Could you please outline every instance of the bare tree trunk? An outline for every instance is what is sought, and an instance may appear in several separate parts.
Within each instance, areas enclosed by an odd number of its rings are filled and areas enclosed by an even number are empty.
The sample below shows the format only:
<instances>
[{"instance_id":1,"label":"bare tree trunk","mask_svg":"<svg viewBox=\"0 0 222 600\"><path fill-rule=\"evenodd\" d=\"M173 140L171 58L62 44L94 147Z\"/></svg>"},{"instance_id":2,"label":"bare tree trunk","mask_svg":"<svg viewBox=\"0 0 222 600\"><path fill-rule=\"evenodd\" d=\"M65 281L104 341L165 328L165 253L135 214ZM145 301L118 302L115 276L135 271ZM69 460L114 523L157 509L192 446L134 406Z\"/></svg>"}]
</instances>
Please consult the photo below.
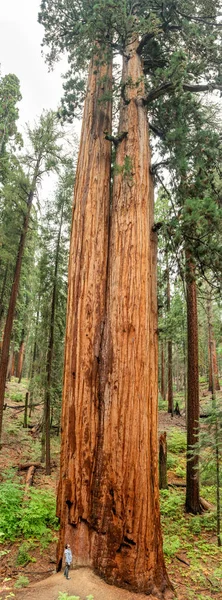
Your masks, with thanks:
<instances>
[{"instance_id":1,"label":"bare tree trunk","mask_svg":"<svg viewBox=\"0 0 222 600\"><path fill-rule=\"evenodd\" d=\"M217 411L216 390L215 382L214 359L214 349L213 326L212 321L211 298L210 290L209 290L207 302L208 325L209 333L209 356L211 372L212 382L212 407L214 412L215 442L216 483L217 514L217 539L218 547L221 547L221 537L220 514L221 513L220 506L220 471L219 440L219 432Z\"/></svg>"},{"instance_id":2,"label":"bare tree trunk","mask_svg":"<svg viewBox=\"0 0 222 600\"><path fill-rule=\"evenodd\" d=\"M23 328L22 332L20 345L18 355L17 362L17 366L16 377L18 377L18 383L21 383L22 373L24 359L25 347L25 331Z\"/></svg>"},{"instance_id":3,"label":"bare tree trunk","mask_svg":"<svg viewBox=\"0 0 222 600\"><path fill-rule=\"evenodd\" d=\"M213 384L216 391L220 390L220 386L218 374L217 356L216 351L216 345L213 328L212 317L211 295L209 290L208 294L207 305L208 334L208 345L209 367L209 391L213 392Z\"/></svg>"},{"instance_id":4,"label":"bare tree trunk","mask_svg":"<svg viewBox=\"0 0 222 600\"><path fill-rule=\"evenodd\" d=\"M28 406L29 396L29 392L26 392L25 401L24 419L23 423L23 427L26 428L27 428L28 422L27 415L28 417Z\"/></svg>"},{"instance_id":5,"label":"bare tree trunk","mask_svg":"<svg viewBox=\"0 0 222 600\"><path fill-rule=\"evenodd\" d=\"M1 290L0 303L0 336L1 334L2 327L2 323L4 316L4 298L6 285L7 281L8 271L8 264L6 264L3 281Z\"/></svg>"},{"instance_id":6,"label":"bare tree trunk","mask_svg":"<svg viewBox=\"0 0 222 600\"><path fill-rule=\"evenodd\" d=\"M160 435L159 442L159 488L162 489L166 489L168 488L167 479L167 445L166 432L164 432L164 433Z\"/></svg>"},{"instance_id":7,"label":"bare tree trunk","mask_svg":"<svg viewBox=\"0 0 222 600\"><path fill-rule=\"evenodd\" d=\"M193 454L193 445L198 442L199 432L199 380L198 357L198 326L195 269L192 261L187 252L186 256L187 264L187 309L188 361L187 388L187 457L186 480L186 511L195 514L202 512L199 494L199 469L198 471L199 459L197 453Z\"/></svg>"},{"instance_id":8,"label":"bare tree trunk","mask_svg":"<svg viewBox=\"0 0 222 600\"><path fill-rule=\"evenodd\" d=\"M54 271L53 286L52 299L50 321L50 329L48 346L46 364L46 381L45 404L45 409L44 413L45 417L45 424L46 466L46 475L50 475L51 471L50 464L50 428L51 420L50 416L51 404L51 384L52 364L54 344L54 334L55 316L56 306L57 284L57 280L59 260L59 255L61 235L63 220L63 213L64 205L62 205L60 219L56 250Z\"/></svg>"},{"instance_id":9,"label":"bare tree trunk","mask_svg":"<svg viewBox=\"0 0 222 600\"><path fill-rule=\"evenodd\" d=\"M90 536L93 536L93 530L88 530L87 524L90 520L90 511L93 473L95 464L96 441L98 433L98 371L102 332L104 326L109 224L110 198L111 144L105 138L104 131L111 132L111 116L112 110L111 101L104 104L100 101L104 93L108 93L111 88L111 67L97 66L93 60L90 66L82 126L79 156L76 175L69 266L67 318L62 416L61 464L57 506L57 510L60 521L60 536L57 555L58 559L58 569L61 568L65 539L71 542L76 561L85 564L92 564Z\"/></svg>"},{"instance_id":10,"label":"bare tree trunk","mask_svg":"<svg viewBox=\"0 0 222 600\"><path fill-rule=\"evenodd\" d=\"M34 378L36 361L37 355L37 336L39 320L40 306L40 294L39 292L38 299L37 311L35 327L34 345L32 363L31 368L30 383L32 384ZM32 413L33 395L33 387L31 384L30 395L29 405L30 409L29 412L29 416L30 418Z\"/></svg>"},{"instance_id":11,"label":"bare tree trunk","mask_svg":"<svg viewBox=\"0 0 222 600\"><path fill-rule=\"evenodd\" d=\"M172 340L169 339L168 342L168 414L169 412L172 416L173 414L173 379L172 358ZM167 262L167 307L168 313L170 310L170 281L169 274L168 259Z\"/></svg>"},{"instance_id":12,"label":"bare tree trunk","mask_svg":"<svg viewBox=\"0 0 222 600\"><path fill-rule=\"evenodd\" d=\"M161 395L164 401L165 399L166 401L166 395L165 376L165 353L164 340L161 340Z\"/></svg>"},{"instance_id":13,"label":"bare tree trunk","mask_svg":"<svg viewBox=\"0 0 222 600\"><path fill-rule=\"evenodd\" d=\"M14 348L14 342L13 342L10 353L8 359L7 370L6 377L6 381L11 381L11 377L13 373L13 366Z\"/></svg>"}]
</instances>

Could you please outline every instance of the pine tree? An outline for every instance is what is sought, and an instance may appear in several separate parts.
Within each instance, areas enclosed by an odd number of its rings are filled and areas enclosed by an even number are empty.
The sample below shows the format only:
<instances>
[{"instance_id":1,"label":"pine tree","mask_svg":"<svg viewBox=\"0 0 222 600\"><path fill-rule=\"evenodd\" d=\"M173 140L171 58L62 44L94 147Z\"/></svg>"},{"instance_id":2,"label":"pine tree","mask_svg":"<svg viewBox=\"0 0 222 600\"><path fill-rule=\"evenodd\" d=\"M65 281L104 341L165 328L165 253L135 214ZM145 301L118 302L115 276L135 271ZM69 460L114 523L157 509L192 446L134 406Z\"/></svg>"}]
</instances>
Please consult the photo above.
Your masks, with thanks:
<instances>
[{"instance_id":1,"label":"pine tree","mask_svg":"<svg viewBox=\"0 0 222 600\"><path fill-rule=\"evenodd\" d=\"M4 331L2 346L0 365L0 437L2 430L2 424L4 400L5 384L7 374L7 370L11 335L19 286L22 263L26 241L31 215L32 206L37 187L43 172L48 172L56 167L57 169L58 158L60 149L58 145L59 132L56 123L54 113L47 113L40 118L40 122L35 129L28 131L30 143L32 147L32 152L26 156L26 162L30 172L24 183L24 176L18 188L18 194L21 193L24 206L24 213L17 252L16 263L14 269L13 283L11 289L8 309Z\"/></svg>"}]
</instances>

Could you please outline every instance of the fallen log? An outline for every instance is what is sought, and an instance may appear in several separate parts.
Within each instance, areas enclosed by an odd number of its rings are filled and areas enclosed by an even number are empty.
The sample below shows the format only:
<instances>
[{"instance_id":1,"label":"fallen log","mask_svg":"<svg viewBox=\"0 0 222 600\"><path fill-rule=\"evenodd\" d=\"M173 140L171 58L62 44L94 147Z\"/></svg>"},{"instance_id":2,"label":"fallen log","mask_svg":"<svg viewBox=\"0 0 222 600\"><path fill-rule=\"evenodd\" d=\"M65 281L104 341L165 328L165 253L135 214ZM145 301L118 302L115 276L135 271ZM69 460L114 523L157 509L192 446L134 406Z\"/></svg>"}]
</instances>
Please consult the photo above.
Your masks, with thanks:
<instances>
[{"instance_id":1,"label":"fallen log","mask_svg":"<svg viewBox=\"0 0 222 600\"><path fill-rule=\"evenodd\" d=\"M29 463L19 464L17 468L21 471L24 470L30 469L31 467L38 468L42 468L42 464L39 462L33 462Z\"/></svg>"},{"instance_id":2,"label":"fallen log","mask_svg":"<svg viewBox=\"0 0 222 600\"><path fill-rule=\"evenodd\" d=\"M186 488L186 484L185 483L173 482L172 483L168 483L168 487L177 487Z\"/></svg>"},{"instance_id":3,"label":"fallen log","mask_svg":"<svg viewBox=\"0 0 222 600\"><path fill-rule=\"evenodd\" d=\"M175 555L175 558L181 562L188 566L190 566L190 563L186 561L186 560L182 558L177 555Z\"/></svg>"},{"instance_id":4,"label":"fallen log","mask_svg":"<svg viewBox=\"0 0 222 600\"><path fill-rule=\"evenodd\" d=\"M44 469L44 465L42 463L38 462L28 462L30 463L26 463L17 465L17 469L20 471L23 471L28 469L33 466L37 469L39 468ZM57 466L57 464L54 460L53 462L52 460L51 465L52 468Z\"/></svg>"},{"instance_id":5,"label":"fallen log","mask_svg":"<svg viewBox=\"0 0 222 600\"><path fill-rule=\"evenodd\" d=\"M212 510L216 510L216 507L211 503L205 500L204 498L200 497L200 501L202 508L206 511Z\"/></svg>"}]
</instances>

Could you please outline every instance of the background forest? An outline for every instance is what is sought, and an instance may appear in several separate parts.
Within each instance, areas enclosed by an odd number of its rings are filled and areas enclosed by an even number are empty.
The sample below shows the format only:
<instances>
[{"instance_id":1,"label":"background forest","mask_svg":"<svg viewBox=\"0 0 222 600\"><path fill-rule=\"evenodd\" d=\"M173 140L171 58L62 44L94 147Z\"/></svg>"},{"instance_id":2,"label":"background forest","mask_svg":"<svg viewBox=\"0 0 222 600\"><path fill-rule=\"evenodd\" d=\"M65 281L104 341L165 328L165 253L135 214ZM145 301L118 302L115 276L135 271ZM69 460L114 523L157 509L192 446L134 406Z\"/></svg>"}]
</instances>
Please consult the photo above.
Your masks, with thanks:
<instances>
[{"instance_id":1,"label":"background forest","mask_svg":"<svg viewBox=\"0 0 222 600\"><path fill-rule=\"evenodd\" d=\"M65 0L42 0L38 19L45 29L44 47L50 68L65 52L68 57L69 69L64 82L64 96L57 111L44 111L22 136L18 123L21 98L20 83L15 72L0 76L0 440L0 571L2 578L0 598L27 597L21 588L55 571L58 522L56 515L56 493L59 475L60 435L68 286L68 269L74 186L82 170L76 159L78 150L76 117L83 118L83 131L87 124L87 99L83 115L83 103L87 95L87 71L90 63L89 78L97 77L95 101L104 112L113 104L113 129L102 131L103 142L110 144L111 168L110 185L113 190L118 176L130 190L133 178L133 161L121 110L129 110L131 95L140 93L143 85L144 109L148 114L152 160L149 169L155 189L154 221L152 231L157 243L159 466L159 481L164 553L168 573L179 600L221 598L222 391L222 313L221 294L222 272L222 192L221 173L222 141L221 118L221 10L218 2L117 2L69 2ZM130 72L121 77L120 56L124 60L133 34L138 42L136 51L143 66L142 74L135 83ZM73 590L58 585L58 598L67 599ZM110 80L108 71L112 52L114 59L113 74ZM89 592L77 587L74 591L84 599ZM122 143L126 144L123 162L118 164ZM51 191L45 194L45 179L51 184ZM116 123L120 113L120 127Z\"/></svg>"}]
</instances>

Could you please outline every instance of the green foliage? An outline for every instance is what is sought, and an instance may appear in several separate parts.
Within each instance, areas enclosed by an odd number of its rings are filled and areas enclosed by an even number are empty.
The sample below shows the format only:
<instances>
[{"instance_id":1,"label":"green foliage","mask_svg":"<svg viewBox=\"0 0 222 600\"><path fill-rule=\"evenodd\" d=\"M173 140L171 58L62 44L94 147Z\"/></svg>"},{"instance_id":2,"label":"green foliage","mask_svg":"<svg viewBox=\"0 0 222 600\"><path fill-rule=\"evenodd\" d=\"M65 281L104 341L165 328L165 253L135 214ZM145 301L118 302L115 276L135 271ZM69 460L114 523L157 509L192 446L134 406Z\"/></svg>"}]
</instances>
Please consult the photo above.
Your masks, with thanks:
<instances>
[{"instance_id":1,"label":"green foliage","mask_svg":"<svg viewBox=\"0 0 222 600\"><path fill-rule=\"evenodd\" d=\"M11 473L5 473L3 481L0 485L0 529L1 541L8 540L13 541L21 535L28 539L31 537L35 539L44 540L45 545L52 540L53 535L52 530L58 528L58 521L56 517L56 501L54 495L51 491L37 490L36 489L30 490L29 499L23 501L24 491L23 486L19 483L19 479Z\"/></svg>"},{"instance_id":2,"label":"green foliage","mask_svg":"<svg viewBox=\"0 0 222 600\"><path fill-rule=\"evenodd\" d=\"M21 392L12 392L14 393L10 393L10 399L15 402L22 403L24 400L24 394Z\"/></svg>"},{"instance_id":3,"label":"green foliage","mask_svg":"<svg viewBox=\"0 0 222 600\"><path fill-rule=\"evenodd\" d=\"M16 582L14 587L17 589L24 588L22 587L27 587L29 584L29 580L27 576L20 574Z\"/></svg>"},{"instance_id":4,"label":"green foliage","mask_svg":"<svg viewBox=\"0 0 222 600\"><path fill-rule=\"evenodd\" d=\"M0 76L0 182L4 183L6 180L9 173L9 162L10 162L8 150L9 141L12 146L18 144L20 147L22 144L22 137L18 132L16 122L19 116L17 104L21 99L20 87L20 83L16 75L12 74L9 74L3 77Z\"/></svg>"},{"instance_id":5,"label":"green foliage","mask_svg":"<svg viewBox=\"0 0 222 600\"><path fill-rule=\"evenodd\" d=\"M30 498L23 504L20 523L20 529L26 539L31 536L40 539L44 536L50 535L48 528L58 528L58 521L55 514L56 512L56 502L54 494L52 492L48 491L33 489L30 493Z\"/></svg>"},{"instance_id":6,"label":"green foliage","mask_svg":"<svg viewBox=\"0 0 222 600\"><path fill-rule=\"evenodd\" d=\"M64 52L68 53L69 70L66 77L65 94L61 114L71 119L81 106L84 96L85 74L90 58L95 55L100 63L109 60L111 51L123 55L132 39L140 39L140 50L144 59L144 74L151 99L156 99L154 91L158 90L157 98L162 94L165 87L167 93L171 92L174 96L176 110L178 97L183 91L183 84L205 79L217 86L222 82L218 65L221 63L220 32L217 26L218 2L214 0L210 11L213 18L209 24L202 1L195 2L191 0L187 12L183 2L152 3L151 8L149 0L136 3L120 0L91 2L84 0L74 3L67 0L42 0L38 21L44 26L45 32L43 43L47 48L47 60L51 67ZM191 94L186 91L186 101L189 105ZM169 125L168 115L166 114L167 125ZM117 72L116 77L117 82L119 77Z\"/></svg>"},{"instance_id":7,"label":"green foliage","mask_svg":"<svg viewBox=\"0 0 222 600\"><path fill-rule=\"evenodd\" d=\"M165 535L164 538L163 549L164 553L167 557L171 557L180 549L181 545L181 541L179 536L175 535Z\"/></svg>"},{"instance_id":8,"label":"green foliage","mask_svg":"<svg viewBox=\"0 0 222 600\"><path fill-rule=\"evenodd\" d=\"M176 454L184 452L186 449L186 436L185 432L182 432L178 429L173 429L175 430L171 431L168 437L168 450L171 452Z\"/></svg>"},{"instance_id":9,"label":"green foliage","mask_svg":"<svg viewBox=\"0 0 222 600\"><path fill-rule=\"evenodd\" d=\"M29 551L33 548L33 544L29 542L23 542L19 548L16 560L16 565L23 566L24 566L30 562L36 562L36 561L29 553Z\"/></svg>"},{"instance_id":10,"label":"green foliage","mask_svg":"<svg viewBox=\"0 0 222 600\"><path fill-rule=\"evenodd\" d=\"M8 472L10 473L3 474L3 481L0 485L0 541L9 539L9 540L13 541L19 536L20 532L19 522L20 520L22 500L24 495L23 488L20 484L17 477L16 479L12 473Z\"/></svg>"},{"instance_id":11,"label":"green foliage","mask_svg":"<svg viewBox=\"0 0 222 600\"><path fill-rule=\"evenodd\" d=\"M178 458L175 454L171 455L168 451L167 453L167 469L172 470L173 470L177 467L178 463Z\"/></svg>"},{"instance_id":12,"label":"green foliage","mask_svg":"<svg viewBox=\"0 0 222 600\"><path fill-rule=\"evenodd\" d=\"M184 505L184 500L183 496L176 491L174 490L160 490L161 509L161 513L163 517L166 516L168 517L177 515L179 511Z\"/></svg>"}]
</instances>

